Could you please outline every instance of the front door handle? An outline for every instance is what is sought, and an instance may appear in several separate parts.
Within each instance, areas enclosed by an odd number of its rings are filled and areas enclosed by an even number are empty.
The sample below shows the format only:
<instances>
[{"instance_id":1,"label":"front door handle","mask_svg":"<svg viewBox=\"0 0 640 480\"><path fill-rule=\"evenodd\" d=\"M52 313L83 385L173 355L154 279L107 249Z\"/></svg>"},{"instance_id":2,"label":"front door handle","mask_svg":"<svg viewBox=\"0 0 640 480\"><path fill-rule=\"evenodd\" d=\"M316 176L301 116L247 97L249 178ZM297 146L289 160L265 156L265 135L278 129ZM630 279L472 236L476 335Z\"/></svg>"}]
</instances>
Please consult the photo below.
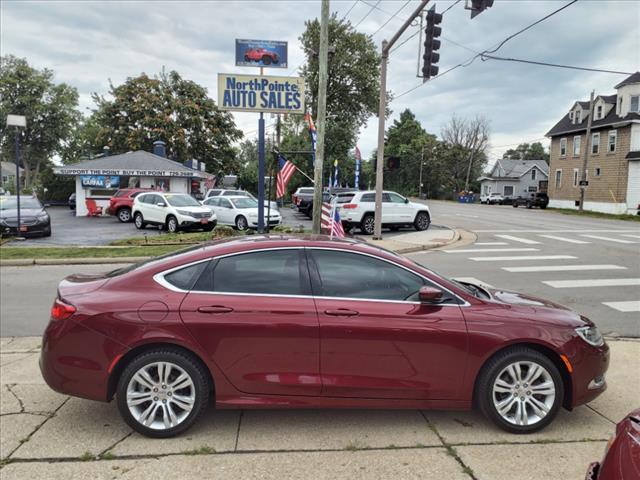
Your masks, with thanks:
<instances>
[{"instance_id":1,"label":"front door handle","mask_svg":"<svg viewBox=\"0 0 640 480\"><path fill-rule=\"evenodd\" d=\"M336 310L325 310L325 314L327 315L334 316L355 316L359 315L359 312L347 309L338 309Z\"/></svg>"},{"instance_id":2,"label":"front door handle","mask_svg":"<svg viewBox=\"0 0 640 480\"><path fill-rule=\"evenodd\" d=\"M233 311L233 308L217 305L213 305L211 306L202 306L197 308L197 311L201 313L211 314L215 314L228 313Z\"/></svg>"}]
</instances>

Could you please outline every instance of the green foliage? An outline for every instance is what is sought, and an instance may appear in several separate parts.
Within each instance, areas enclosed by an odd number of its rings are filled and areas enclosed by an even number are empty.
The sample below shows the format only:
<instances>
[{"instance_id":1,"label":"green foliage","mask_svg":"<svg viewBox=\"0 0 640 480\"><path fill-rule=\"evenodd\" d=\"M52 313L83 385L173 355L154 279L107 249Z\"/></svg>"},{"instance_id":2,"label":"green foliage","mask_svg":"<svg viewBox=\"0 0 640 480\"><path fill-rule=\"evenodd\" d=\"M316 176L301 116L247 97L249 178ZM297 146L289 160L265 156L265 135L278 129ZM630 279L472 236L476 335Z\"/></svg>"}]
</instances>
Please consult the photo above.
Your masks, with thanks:
<instances>
[{"instance_id":1,"label":"green foliage","mask_svg":"<svg viewBox=\"0 0 640 480\"><path fill-rule=\"evenodd\" d=\"M543 146L539 141L531 144L527 143L522 143L515 149L508 149L503 155L503 159L530 160L542 159L549 163L549 153L545 151Z\"/></svg>"},{"instance_id":2,"label":"green foliage","mask_svg":"<svg viewBox=\"0 0 640 480\"><path fill-rule=\"evenodd\" d=\"M55 175L53 171L53 167L51 163L45 163L41 170L40 176L36 188L40 200L44 203L51 201L67 201L70 195L75 192L75 177Z\"/></svg>"},{"instance_id":3,"label":"green foliage","mask_svg":"<svg viewBox=\"0 0 640 480\"><path fill-rule=\"evenodd\" d=\"M113 99L93 94L97 107L95 118L100 128L94 145L102 146L108 145L113 153L121 153L132 150L152 151L154 141L161 140L166 142L168 156L180 162L195 158L205 162L208 171L216 173L229 173L238 169L239 165L235 164L232 143L241 138L242 134L237 128L230 113L220 111L213 100L208 97L206 89L192 81L184 79L175 71L152 78L144 74L129 79L118 87L111 85L110 93Z\"/></svg>"},{"instance_id":4,"label":"green foliage","mask_svg":"<svg viewBox=\"0 0 640 480\"><path fill-rule=\"evenodd\" d=\"M78 104L78 94L76 89L64 83L55 84L53 80L54 74L49 69L38 70L31 67L26 60L10 55L0 58L0 117L3 123L8 114L25 115L27 120L27 128L21 130L22 162L25 169L25 182L28 187L32 182L32 177L38 178L41 165L50 160L53 155L61 153L64 147L63 143L78 120L80 115L76 108ZM0 129L0 156L2 160L14 161L14 127Z\"/></svg>"},{"instance_id":5,"label":"green foliage","mask_svg":"<svg viewBox=\"0 0 640 480\"><path fill-rule=\"evenodd\" d=\"M67 139L64 143L60 155L63 164L75 163L85 159L93 158L93 156L103 151L103 145L98 143L98 138L101 128L98 122L96 115L94 114L82 119L73 126Z\"/></svg>"}]
</instances>

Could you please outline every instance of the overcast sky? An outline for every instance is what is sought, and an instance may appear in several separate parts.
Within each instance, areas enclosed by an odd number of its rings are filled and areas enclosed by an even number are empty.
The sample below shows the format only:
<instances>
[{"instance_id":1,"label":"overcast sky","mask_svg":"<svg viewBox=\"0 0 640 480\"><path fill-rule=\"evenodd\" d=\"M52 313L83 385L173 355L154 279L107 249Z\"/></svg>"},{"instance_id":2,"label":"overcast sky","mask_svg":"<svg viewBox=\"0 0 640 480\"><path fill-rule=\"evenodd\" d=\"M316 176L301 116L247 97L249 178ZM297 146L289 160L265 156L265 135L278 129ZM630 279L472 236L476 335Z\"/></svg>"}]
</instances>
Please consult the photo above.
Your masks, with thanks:
<instances>
[{"instance_id":1,"label":"overcast sky","mask_svg":"<svg viewBox=\"0 0 640 480\"><path fill-rule=\"evenodd\" d=\"M320 16L320 1L180 1L21 1L1 0L0 53L25 57L35 67L53 69L57 82L66 82L79 89L81 110L92 108L91 93L107 93L109 78L116 85L143 72L154 76L164 67L205 86L215 100L217 73L248 73L253 69L234 66L234 38L250 38L289 41L289 70L271 69L266 73L294 75L304 56L298 41L306 20ZM613 88L624 76L477 59L466 68L458 68L391 102L392 120L409 107L430 133L439 134L444 123L454 114L464 117L484 114L491 123L491 159L523 140L549 143L543 136L566 112L576 99L587 100L592 88L599 94L615 93ZM640 69L640 1L617 1L581 0L505 44L497 54L508 57L632 72ZM464 7L465 1L437 0L437 12L454 6L444 14L440 67L440 72L471 58L476 52L488 49L522 28L552 12L569 1L496 0L494 6L472 20ZM362 33L373 34L404 5L403 9L372 37L376 44L391 36L418 4L418 0L358 0L331 1L331 11L348 18ZM397 96L422 82L416 78L418 35L391 54L387 87ZM376 146L377 119L371 118L358 143L365 159ZM251 137L256 137L257 114L234 114L239 126ZM411 26L401 41L418 30ZM267 115L268 129L276 121Z\"/></svg>"}]
</instances>

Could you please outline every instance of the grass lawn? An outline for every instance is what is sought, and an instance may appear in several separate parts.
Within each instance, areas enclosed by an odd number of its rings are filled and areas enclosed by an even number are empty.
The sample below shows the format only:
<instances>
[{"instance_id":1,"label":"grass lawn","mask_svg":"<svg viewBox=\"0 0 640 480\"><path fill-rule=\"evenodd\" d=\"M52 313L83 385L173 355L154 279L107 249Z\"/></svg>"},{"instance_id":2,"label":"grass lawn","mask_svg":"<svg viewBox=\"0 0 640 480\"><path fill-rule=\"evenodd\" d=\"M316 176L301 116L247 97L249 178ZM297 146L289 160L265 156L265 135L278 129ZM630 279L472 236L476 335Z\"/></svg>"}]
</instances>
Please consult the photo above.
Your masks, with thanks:
<instances>
[{"instance_id":1,"label":"grass lawn","mask_svg":"<svg viewBox=\"0 0 640 480\"><path fill-rule=\"evenodd\" d=\"M94 258L117 257L149 257L161 255L173 251L186 247L181 245L165 245L143 246L119 247L112 248L106 247L76 247L72 246L66 247L12 247L4 245L0 247L0 260L26 259L63 258Z\"/></svg>"},{"instance_id":2,"label":"grass lawn","mask_svg":"<svg viewBox=\"0 0 640 480\"><path fill-rule=\"evenodd\" d=\"M588 211L580 211L572 209L554 208L548 207L547 210L568 215L580 216L598 218L617 220L622 220L640 222L640 215L614 214L609 214L600 212Z\"/></svg>"}]
</instances>

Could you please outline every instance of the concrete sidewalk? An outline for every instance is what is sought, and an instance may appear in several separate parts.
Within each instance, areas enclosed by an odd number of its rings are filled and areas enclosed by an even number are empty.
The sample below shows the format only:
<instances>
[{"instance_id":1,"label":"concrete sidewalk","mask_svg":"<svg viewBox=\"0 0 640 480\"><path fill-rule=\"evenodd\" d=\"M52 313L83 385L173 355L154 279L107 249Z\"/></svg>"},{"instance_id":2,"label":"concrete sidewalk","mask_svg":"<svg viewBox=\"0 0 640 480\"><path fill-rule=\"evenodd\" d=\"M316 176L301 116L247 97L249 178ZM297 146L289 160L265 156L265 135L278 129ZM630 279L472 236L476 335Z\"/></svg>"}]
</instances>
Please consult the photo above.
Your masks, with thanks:
<instances>
[{"instance_id":1,"label":"concrete sidewalk","mask_svg":"<svg viewBox=\"0 0 640 480\"><path fill-rule=\"evenodd\" d=\"M45 385L38 368L40 338L34 337L0 338L0 476L3 480L32 478L53 479L112 479L203 478L250 479L315 478L319 479L358 478L506 479L583 479L588 462L601 459L606 441L613 432L615 423L640 403L640 384L633 377L640 369L640 341L610 341L612 360L608 375L609 389L597 400L572 412L561 411L555 422L542 432L525 436L512 435L497 429L476 412L337 410L288 410L210 411L197 426L178 438L163 440L148 439L132 432L120 418L115 403L106 404L67 397L53 392Z\"/></svg>"},{"instance_id":2,"label":"concrete sidewalk","mask_svg":"<svg viewBox=\"0 0 640 480\"><path fill-rule=\"evenodd\" d=\"M393 232L383 232L383 240L373 240L371 236L356 235L356 237L373 245L402 254L415 252L448 246L469 240L469 244L475 241L475 235L464 230L432 225L427 231Z\"/></svg>"}]
</instances>

